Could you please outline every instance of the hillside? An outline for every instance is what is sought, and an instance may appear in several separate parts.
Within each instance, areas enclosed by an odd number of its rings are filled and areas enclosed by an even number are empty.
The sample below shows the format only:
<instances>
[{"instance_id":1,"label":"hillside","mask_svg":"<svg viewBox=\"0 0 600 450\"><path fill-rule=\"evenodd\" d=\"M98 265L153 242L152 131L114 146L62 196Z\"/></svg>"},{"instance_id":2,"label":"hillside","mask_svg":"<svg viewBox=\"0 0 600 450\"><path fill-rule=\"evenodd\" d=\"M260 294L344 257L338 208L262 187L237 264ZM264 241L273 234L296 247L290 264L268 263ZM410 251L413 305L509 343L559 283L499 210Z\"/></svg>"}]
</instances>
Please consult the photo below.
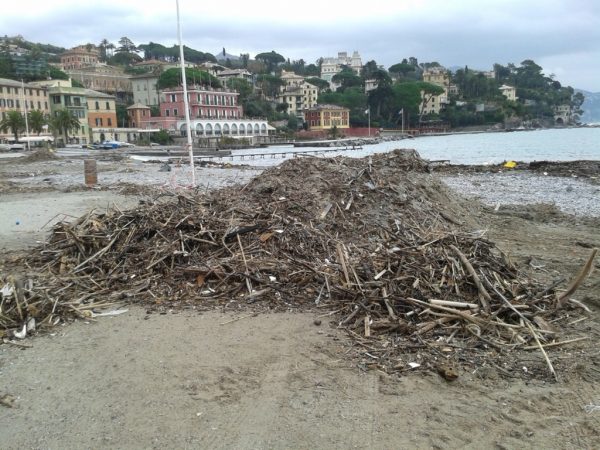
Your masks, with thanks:
<instances>
[{"instance_id":1,"label":"hillside","mask_svg":"<svg viewBox=\"0 0 600 450\"><path fill-rule=\"evenodd\" d=\"M581 92L585 96L585 100L582 106L584 112L581 118L582 123L600 123L600 92L594 93L588 91L580 90L576 90L576 92Z\"/></svg>"}]
</instances>

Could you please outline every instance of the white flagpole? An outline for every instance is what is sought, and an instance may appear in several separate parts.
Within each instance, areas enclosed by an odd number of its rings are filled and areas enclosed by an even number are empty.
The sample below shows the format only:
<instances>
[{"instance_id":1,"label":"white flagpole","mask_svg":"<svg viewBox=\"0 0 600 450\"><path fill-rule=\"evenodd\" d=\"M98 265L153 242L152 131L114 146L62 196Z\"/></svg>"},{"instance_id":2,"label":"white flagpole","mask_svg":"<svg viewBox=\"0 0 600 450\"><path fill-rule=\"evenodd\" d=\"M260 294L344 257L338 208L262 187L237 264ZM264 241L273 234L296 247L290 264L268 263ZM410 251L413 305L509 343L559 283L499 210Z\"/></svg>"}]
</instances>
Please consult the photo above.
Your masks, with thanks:
<instances>
[{"instance_id":1,"label":"white flagpole","mask_svg":"<svg viewBox=\"0 0 600 450\"><path fill-rule=\"evenodd\" d=\"M370 106L367 111L368 113L368 135L370 138L371 134L370 117Z\"/></svg>"},{"instance_id":2,"label":"white flagpole","mask_svg":"<svg viewBox=\"0 0 600 450\"><path fill-rule=\"evenodd\" d=\"M179 1L176 0L177 16L177 21L178 37L180 52L180 63L182 75L182 81L184 102L187 137L187 144L190 160L190 165L192 177L192 187L196 187L196 178L194 164L193 146L191 134L191 124L189 110L189 106L185 68L184 52L182 42L182 35L180 23Z\"/></svg>"}]
</instances>

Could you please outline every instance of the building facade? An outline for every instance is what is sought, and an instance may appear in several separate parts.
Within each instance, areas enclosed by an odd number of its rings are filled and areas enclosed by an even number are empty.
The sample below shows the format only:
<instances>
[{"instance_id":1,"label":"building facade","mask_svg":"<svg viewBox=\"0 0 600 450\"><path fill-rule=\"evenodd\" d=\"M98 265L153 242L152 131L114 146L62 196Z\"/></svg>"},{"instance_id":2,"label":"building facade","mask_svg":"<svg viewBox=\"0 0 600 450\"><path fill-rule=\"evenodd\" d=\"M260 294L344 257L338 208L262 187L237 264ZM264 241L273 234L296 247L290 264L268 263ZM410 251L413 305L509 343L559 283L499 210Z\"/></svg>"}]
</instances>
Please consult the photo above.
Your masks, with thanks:
<instances>
[{"instance_id":1,"label":"building facade","mask_svg":"<svg viewBox=\"0 0 600 450\"><path fill-rule=\"evenodd\" d=\"M66 70L66 73L73 79L78 81L86 88L106 93L115 96L119 101L129 103L133 98L133 93L131 80L131 76L125 73L124 70L118 67L109 66L105 64L98 64L76 69Z\"/></svg>"},{"instance_id":2,"label":"building facade","mask_svg":"<svg viewBox=\"0 0 600 450\"><path fill-rule=\"evenodd\" d=\"M128 126L134 128L143 126L143 124L151 119L151 108L141 103L135 103L127 108L128 122L129 122Z\"/></svg>"},{"instance_id":3,"label":"building facade","mask_svg":"<svg viewBox=\"0 0 600 450\"><path fill-rule=\"evenodd\" d=\"M90 135L90 128L88 120L88 109L86 93L86 89L60 86L48 88L48 93L50 109L50 114L55 115L61 109L66 109L74 116L78 118L80 125L77 130L72 130L69 134L69 141L64 144L85 144L89 143Z\"/></svg>"},{"instance_id":4,"label":"building facade","mask_svg":"<svg viewBox=\"0 0 600 450\"><path fill-rule=\"evenodd\" d=\"M50 111L49 107L48 92L46 87L28 83L23 84L14 80L0 78L0 120L4 119L9 111L19 111L23 115L33 110L38 110L47 115ZM9 131L3 134L0 130L0 139L4 139L9 140L14 138L13 134Z\"/></svg>"},{"instance_id":5,"label":"building facade","mask_svg":"<svg viewBox=\"0 0 600 450\"><path fill-rule=\"evenodd\" d=\"M64 71L78 69L94 65L99 62L99 51L93 46L77 46L61 54L61 64Z\"/></svg>"},{"instance_id":6,"label":"building facade","mask_svg":"<svg viewBox=\"0 0 600 450\"><path fill-rule=\"evenodd\" d=\"M305 121L308 126L309 130L326 130L335 127L339 129L350 127L349 122L349 109L336 105L326 105L318 105L305 111L304 114Z\"/></svg>"},{"instance_id":7,"label":"building facade","mask_svg":"<svg viewBox=\"0 0 600 450\"><path fill-rule=\"evenodd\" d=\"M85 93L87 101L88 119L88 124L90 128L107 127L118 127L117 121L115 97L101 92L86 89Z\"/></svg>"},{"instance_id":8,"label":"building facade","mask_svg":"<svg viewBox=\"0 0 600 450\"><path fill-rule=\"evenodd\" d=\"M238 93L230 90L219 90L198 86L192 86L188 88L188 99L190 111L190 118L199 119L237 119L242 118L243 114L242 108L238 103ZM163 118L167 118L185 119L185 110L182 86L177 88L167 89L160 91L160 113Z\"/></svg>"},{"instance_id":9,"label":"building facade","mask_svg":"<svg viewBox=\"0 0 600 450\"><path fill-rule=\"evenodd\" d=\"M504 85L502 85L499 89L504 97L511 101L517 101L518 98L516 94L516 88L512 86Z\"/></svg>"},{"instance_id":10,"label":"building facade","mask_svg":"<svg viewBox=\"0 0 600 450\"><path fill-rule=\"evenodd\" d=\"M358 52L355 50L350 58L346 52L338 52L337 58L331 57L322 58L321 69L321 74L320 78L330 83L330 86L335 87L332 81L333 76L340 72L341 72L343 66L349 67L359 75L363 66L361 58Z\"/></svg>"},{"instance_id":11,"label":"building facade","mask_svg":"<svg viewBox=\"0 0 600 450\"><path fill-rule=\"evenodd\" d=\"M451 81L449 73L446 68L440 66L438 67L432 67L423 71L423 81L442 87L445 90L442 94L431 96L422 91L421 94L422 99L421 110L421 115L439 114L449 102L448 98L450 91L457 92L456 87L450 84Z\"/></svg>"},{"instance_id":12,"label":"building facade","mask_svg":"<svg viewBox=\"0 0 600 450\"><path fill-rule=\"evenodd\" d=\"M148 106L158 106L160 102L160 98L159 91L157 87L159 76L154 74L133 75L130 79L132 88L134 104L140 104Z\"/></svg>"},{"instance_id":13,"label":"building facade","mask_svg":"<svg viewBox=\"0 0 600 450\"><path fill-rule=\"evenodd\" d=\"M225 85L228 79L237 78L246 80L248 83L253 84L254 78L252 73L244 69L226 69L220 71L216 74L217 78Z\"/></svg>"},{"instance_id":14,"label":"building facade","mask_svg":"<svg viewBox=\"0 0 600 450\"><path fill-rule=\"evenodd\" d=\"M317 105L318 92L318 88L302 79L301 81L295 81L285 86L282 86L278 95L277 98L278 103L287 105L286 113L303 119L305 110L312 108Z\"/></svg>"}]
</instances>

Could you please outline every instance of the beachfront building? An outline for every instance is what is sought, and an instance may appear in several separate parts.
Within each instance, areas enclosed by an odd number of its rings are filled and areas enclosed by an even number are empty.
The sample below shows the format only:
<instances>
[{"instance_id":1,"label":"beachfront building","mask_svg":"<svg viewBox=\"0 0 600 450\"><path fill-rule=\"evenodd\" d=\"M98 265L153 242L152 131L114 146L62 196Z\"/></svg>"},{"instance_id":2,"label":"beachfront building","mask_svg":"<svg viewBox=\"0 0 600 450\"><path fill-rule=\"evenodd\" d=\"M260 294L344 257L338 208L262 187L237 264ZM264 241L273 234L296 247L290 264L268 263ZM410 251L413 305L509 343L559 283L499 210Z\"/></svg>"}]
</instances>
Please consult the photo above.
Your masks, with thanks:
<instances>
[{"instance_id":1,"label":"beachfront building","mask_svg":"<svg viewBox=\"0 0 600 450\"><path fill-rule=\"evenodd\" d=\"M349 117L350 109L335 105L324 104L322 105L317 105L304 111L304 118L309 130L326 130L335 127L339 129L349 128Z\"/></svg>"},{"instance_id":2,"label":"beachfront building","mask_svg":"<svg viewBox=\"0 0 600 450\"><path fill-rule=\"evenodd\" d=\"M563 104L555 107L554 110L554 120L557 125L567 125L572 123L573 117L571 105L567 104Z\"/></svg>"},{"instance_id":3,"label":"beachfront building","mask_svg":"<svg viewBox=\"0 0 600 450\"><path fill-rule=\"evenodd\" d=\"M79 128L70 132L69 136L70 142L65 142L65 144L85 144L89 143L89 127L87 111L87 100L84 88L79 88L58 86L56 87L50 87L48 91L50 110L51 115L56 115L59 109L66 109L79 120L80 124Z\"/></svg>"},{"instance_id":4,"label":"beachfront building","mask_svg":"<svg viewBox=\"0 0 600 450\"><path fill-rule=\"evenodd\" d=\"M63 70L67 71L68 70L78 69L94 65L99 62L99 51L93 46L84 45L75 47L61 54L61 63Z\"/></svg>"},{"instance_id":5,"label":"beachfront building","mask_svg":"<svg viewBox=\"0 0 600 450\"><path fill-rule=\"evenodd\" d=\"M88 124L90 128L107 127L114 127L118 126L117 121L115 97L104 93L88 89L85 89L85 95L87 100L88 120Z\"/></svg>"},{"instance_id":6,"label":"beachfront building","mask_svg":"<svg viewBox=\"0 0 600 450\"><path fill-rule=\"evenodd\" d=\"M359 76L363 65L361 58L358 52L354 50L352 56L348 56L347 52L338 52L338 57L328 57L322 58L320 78L328 82L333 90L338 87L332 80L333 76L342 71L343 66L348 67L355 71Z\"/></svg>"},{"instance_id":7,"label":"beachfront building","mask_svg":"<svg viewBox=\"0 0 600 450\"><path fill-rule=\"evenodd\" d=\"M215 89L208 87L191 85L188 89L188 99L190 111L190 118L201 119L205 118L210 119L235 119L243 117L242 107L238 103L239 93L228 89ZM185 111L183 93L182 87L165 89L160 91L160 113L163 118L180 119L185 118Z\"/></svg>"},{"instance_id":8,"label":"beachfront building","mask_svg":"<svg viewBox=\"0 0 600 450\"><path fill-rule=\"evenodd\" d=\"M518 98L516 94L516 88L512 86L505 85L501 85L499 89L504 97L511 101L517 101Z\"/></svg>"},{"instance_id":9,"label":"beachfront building","mask_svg":"<svg viewBox=\"0 0 600 450\"><path fill-rule=\"evenodd\" d=\"M30 83L23 83L13 80L0 78L0 120L4 119L9 111L18 111L24 114L33 110L38 110L45 114L49 113L48 91L46 87ZM14 135L8 129L7 132L0 131L0 140L9 140L14 139Z\"/></svg>"},{"instance_id":10,"label":"beachfront building","mask_svg":"<svg viewBox=\"0 0 600 450\"><path fill-rule=\"evenodd\" d=\"M293 72L282 71L281 79L285 82L285 86L281 86L280 91L277 97L277 102L286 105L286 113L304 120L304 110L314 107L317 103L318 91L317 87L307 82L304 77L297 75Z\"/></svg>"}]
</instances>

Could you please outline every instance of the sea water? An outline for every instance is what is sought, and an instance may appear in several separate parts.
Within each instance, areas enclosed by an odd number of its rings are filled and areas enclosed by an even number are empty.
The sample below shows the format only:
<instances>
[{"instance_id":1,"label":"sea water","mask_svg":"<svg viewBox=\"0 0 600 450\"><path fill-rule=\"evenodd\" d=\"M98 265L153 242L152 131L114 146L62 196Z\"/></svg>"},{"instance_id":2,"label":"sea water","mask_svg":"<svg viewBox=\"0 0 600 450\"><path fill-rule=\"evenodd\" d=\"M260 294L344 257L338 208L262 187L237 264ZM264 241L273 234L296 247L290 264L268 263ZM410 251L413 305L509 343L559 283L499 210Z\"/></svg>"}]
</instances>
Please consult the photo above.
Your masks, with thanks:
<instances>
[{"instance_id":1,"label":"sea water","mask_svg":"<svg viewBox=\"0 0 600 450\"><path fill-rule=\"evenodd\" d=\"M223 161L235 164L246 164L254 166L271 166L293 156L292 152L307 151L316 156L336 156L363 157L371 154L387 152L400 148L416 149L422 157L429 160L446 160L454 164L495 164L510 160L526 162L547 160L554 161L585 160L600 160L600 128L566 128L526 131L479 133L461 133L439 136L425 136L364 146L357 150L342 150L319 153L324 148L312 147L295 148L291 146L274 146L259 149L237 150L232 152L232 158L225 158ZM248 155L258 153L268 154L263 157L255 157L251 159ZM287 153L285 158L279 155L273 159L269 154Z\"/></svg>"}]
</instances>

